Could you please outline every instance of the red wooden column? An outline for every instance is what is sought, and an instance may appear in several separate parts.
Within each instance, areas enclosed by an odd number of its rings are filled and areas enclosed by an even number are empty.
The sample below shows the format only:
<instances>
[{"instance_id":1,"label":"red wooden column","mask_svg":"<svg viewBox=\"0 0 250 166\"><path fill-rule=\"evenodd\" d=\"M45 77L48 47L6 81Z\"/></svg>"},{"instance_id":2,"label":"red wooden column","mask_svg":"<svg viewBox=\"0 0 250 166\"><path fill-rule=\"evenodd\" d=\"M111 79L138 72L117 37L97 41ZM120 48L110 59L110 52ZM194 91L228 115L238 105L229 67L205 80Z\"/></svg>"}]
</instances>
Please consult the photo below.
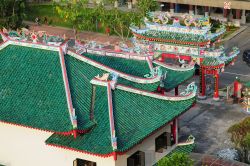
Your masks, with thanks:
<instances>
[{"instance_id":1,"label":"red wooden column","mask_svg":"<svg viewBox=\"0 0 250 166\"><path fill-rule=\"evenodd\" d=\"M214 99L215 100L219 100L219 75L217 70L216 69L214 75L215 79L214 94L213 100Z\"/></svg>"},{"instance_id":2,"label":"red wooden column","mask_svg":"<svg viewBox=\"0 0 250 166\"><path fill-rule=\"evenodd\" d=\"M178 90L178 86L176 87L175 88L175 96L178 96L179 92Z\"/></svg>"},{"instance_id":3,"label":"red wooden column","mask_svg":"<svg viewBox=\"0 0 250 166\"><path fill-rule=\"evenodd\" d=\"M175 144L178 143L178 139L177 141L178 137L177 139L178 135L178 132L177 134L178 130L177 123L177 118L172 121L173 123L171 130L173 130L171 132L173 135L174 142Z\"/></svg>"},{"instance_id":4,"label":"red wooden column","mask_svg":"<svg viewBox=\"0 0 250 166\"><path fill-rule=\"evenodd\" d=\"M239 90L239 81L236 79L234 82L234 97L237 97L237 94Z\"/></svg>"},{"instance_id":5,"label":"red wooden column","mask_svg":"<svg viewBox=\"0 0 250 166\"><path fill-rule=\"evenodd\" d=\"M77 135L77 130L75 129L74 128L73 133L74 138L76 138L78 134Z\"/></svg>"},{"instance_id":6,"label":"red wooden column","mask_svg":"<svg viewBox=\"0 0 250 166\"><path fill-rule=\"evenodd\" d=\"M223 14L224 18L227 18L228 13L228 9L223 9Z\"/></svg>"},{"instance_id":7,"label":"red wooden column","mask_svg":"<svg viewBox=\"0 0 250 166\"><path fill-rule=\"evenodd\" d=\"M209 16L209 7L207 6L205 6L205 16Z\"/></svg>"},{"instance_id":8,"label":"red wooden column","mask_svg":"<svg viewBox=\"0 0 250 166\"><path fill-rule=\"evenodd\" d=\"M161 57L159 59L160 62L165 62L165 58L164 54L161 54Z\"/></svg>"},{"instance_id":9,"label":"red wooden column","mask_svg":"<svg viewBox=\"0 0 250 166\"><path fill-rule=\"evenodd\" d=\"M194 14L194 12L193 5L189 5L189 14Z\"/></svg>"},{"instance_id":10,"label":"red wooden column","mask_svg":"<svg viewBox=\"0 0 250 166\"><path fill-rule=\"evenodd\" d=\"M175 11L174 7L175 9L175 4L174 3L170 3L170 13L174 13L175 12L174 9Z\"/></svg>"},{"instance_id":11,"label":"red wooden column","mask_svg":"<svg viewBox=\"0 0 250 166\"><path fill-rule=\"evenodd\" d=\"M241 19L241 13L240 9L236 9L236 19Z\"/></svg>"},{"instance_id":12,"label":"red wooden column","mask_svg":"<svg viewBox=\"0 0 250 166\"><path fill-rule=\"evenodd\" d=\"M205 92L206 88L205 77L205 68L201 66L200 71L200 93L199 98L203 99L207 97L204 95L206 95Z\"/></svg>"}]
</instances>

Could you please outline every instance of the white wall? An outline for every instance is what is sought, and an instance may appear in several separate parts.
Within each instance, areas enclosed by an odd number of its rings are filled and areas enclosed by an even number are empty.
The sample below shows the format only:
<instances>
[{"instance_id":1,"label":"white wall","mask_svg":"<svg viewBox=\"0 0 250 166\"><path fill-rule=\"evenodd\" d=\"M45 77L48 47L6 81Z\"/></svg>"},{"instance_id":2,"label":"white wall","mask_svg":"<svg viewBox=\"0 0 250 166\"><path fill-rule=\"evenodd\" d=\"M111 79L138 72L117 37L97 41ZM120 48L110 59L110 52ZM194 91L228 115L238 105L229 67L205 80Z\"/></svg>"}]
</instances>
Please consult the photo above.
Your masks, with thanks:
<instances>
[{"instance_id":1,"label":"white wall","mask_svg":"<svg viewBox=\"0 0 250 166\"><path fill-rule=\"evenodd\" d=\"M162 134L164 132L171 132L170 125L167 126L163 127L162 129L158 131L154 134L149 137L140 144L139 144L132 149L127 152L127 153L123 155L119 155L115 164L117 166L127 166L127 158L131 156L133 154L138 151L142 151L145 152L145 165L147 166L151 166L154 164L168 153L173 149L175 148L175 145L171 147L168 147L167 150L164 150L163 153L159 153L155 152L155 138Z\"/></svg>"},{"instance_id":2,"label":"white wall","mask_svg":"<svg viewBox=\"0 0 250 166\"><path fill-rule=\"evenodd\" d=\"M52 133L45 132L7 124L0 123L0 164L3 164L7 166L67 166L73 166L73 161L77 158L85 159L86 160L93 161L97 162L97 166L114 166L115 164L113 157L105 158L95 156L63 149L49 146L45 145L45 141Z\"/></svg>"}]
</instances>

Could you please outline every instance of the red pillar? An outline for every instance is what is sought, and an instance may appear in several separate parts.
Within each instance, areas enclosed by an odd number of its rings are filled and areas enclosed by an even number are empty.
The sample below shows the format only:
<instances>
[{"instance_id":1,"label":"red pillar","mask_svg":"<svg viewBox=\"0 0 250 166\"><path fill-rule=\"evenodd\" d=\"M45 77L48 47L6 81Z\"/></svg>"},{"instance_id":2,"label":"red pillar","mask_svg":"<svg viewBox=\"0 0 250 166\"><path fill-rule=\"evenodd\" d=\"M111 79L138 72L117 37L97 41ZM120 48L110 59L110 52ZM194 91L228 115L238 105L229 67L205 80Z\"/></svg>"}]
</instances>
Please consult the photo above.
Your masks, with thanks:
<instances>
[{"instance_id":1,"label":"red pillar","mask_svg":"<svg viewBox=\"0 0 250 166\"><path fill-rule=\"evenodd\" d=\"M214 94L213 100L214 99L215 100L219 100L219 75L217 70L216 70L214 75L215 79Z\"/></svg>"},{"instance_id":2,"label":"red pillar","mask_svg":"<svg viewBox=\"0 0 250 166\"><path fill-rule=\"evenodd\" d=\"M239 84L238 80L235 80L234 83L234 97L237 97L237 94L239 90Z\"/></svg>"},{"instance_id":3,"label":"red pillar","mask_svg":"<svg viewBox=\"0 0 250 166\"><path fill-rule=\"evenodd\" d=\"M172 128L170 129L172 129L171 133L173 134L174 143L177 143L177 120L175 119L174 118Z\"/></svg>"},{"instance_id":4,"label":"red pillar","mask_svg":"<svg viewBox=\"0 0 250 166\"><path fill-rule=\"evenodd\" d=\"M193 5L189 5L189 11L192 11L193 9Z\"/></svg>"},{"instance_id":5,"label":"red pillar","mask_svg":"<svg viewBox=\"0 0 250 166\"><path fill-rule=\"evenodd\" d=\"M201 65L200 78L201 76L200 81L200 97L205 97L206 84L205 83L205 70Z\"/></svg>"},{"instance_id":6,"label":"red pillar","mask_svg":"<svg viewBox=\"0 0 250 166\"><path fill-rule=\"evenodd\" d=\"M209 12L209 7L207 6L205 6L205 12Z\"/></svg>"},{"instance_id":7,"label":"red pillar","mask_svg":"<svg viewBox=\"0 0 250 166\"><path fill-rule=\"evenodd\" d=\"M165 88L160 86L157 87L157 92L162 94L163 96L165 93Z\"/></svg>"},{"instance_id":8,"label":"red pillar","mask_svg":"<svg viewBox=\"0 0 250 166\"><path fill-rule=\"evenodd\" d=\"M178 96L179 92L178 94L178 87L179 86L175 87L175 96Z\"/></svg>"},{"instance_id":9,"label":"red pillar","mask_svg":"<svg viewBox=\"0 0 250 166\"><path fill-rule=\"evenodd\" d=\"M115 152L113 152L113 157L116 162L117 159L117 153Z\"/></svg>"},{"instance_id":10,"label":"red pillar","mask_svg":"<svg viewBox=\"0 0 250 166\"><path fill-rule=\"evenodd\" d=\"M170 3L170 9L174 9L175 8L175 4L174 3Z\"/></svg>"},{"instance_id":11,"label":"red pillar","mask_svg":"<svg viewBox=\"0 0 250 166\"><path fill-rule=\"evenodd\" d=\"M236 19L241 19L241 13L240 9L237 9L236 12Z\"/></svg>"},{"instance_id":12,"label":"red pillar","mask_svg":"<svg viewBox=\"0 0 250 166\"><path fill-rule=\"evenodd\" d=\"M161 54L161 56L159 60L161 62L165 62L165 58L164 54Z\"/></svg>"},{"instance_id":13,"label":"red pillar","mask_svg":"<svg viewBox=\"0 0 250 166\"><path fill-rule=\"evenodd\" d=\"M207 6L205 6L205 16L209 16L209 7Z\"/></svg>"},{"instance_id":14,"label":"red pillar","mask_svg":"<svg viewBox=\"0 0 250 166\"><path fill-rule=\"evenodd\" d=\"M74 138L78 137L77 136L77 130L75 129L74 128L73 133Z\"/></svg>"},{"instance_id":15,"label":"red pillar","mask_svg":"<svg viewBox=\"0 0 250 166\"><path fill-rule=\"evenodd\" d=\"M224 18L227 18L228 13L228 9L223 9L223 14Z\"/></svg>"}]
</instances>

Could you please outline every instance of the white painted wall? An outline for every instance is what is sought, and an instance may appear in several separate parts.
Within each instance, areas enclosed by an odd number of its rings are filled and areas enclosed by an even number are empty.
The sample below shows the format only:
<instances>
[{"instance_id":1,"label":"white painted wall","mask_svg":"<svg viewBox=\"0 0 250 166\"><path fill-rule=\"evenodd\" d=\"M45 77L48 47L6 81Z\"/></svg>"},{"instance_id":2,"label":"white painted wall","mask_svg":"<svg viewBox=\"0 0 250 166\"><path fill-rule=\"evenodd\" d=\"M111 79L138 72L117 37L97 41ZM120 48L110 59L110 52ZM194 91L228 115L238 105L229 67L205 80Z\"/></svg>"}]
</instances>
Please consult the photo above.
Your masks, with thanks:
<instances>
[{"instance_id":1,"label":"white painted wall","mask_svg":"<svg viewBox=\"0 0 250 166\"><path fill-rule=\"evenodd\" d=\"M0 164L3 164L7 166L73 166L73 161L77 158L85 159L86 160L93 161L97 162L97 166L115 166L115 163L113 157L105 158L95 156L63 149L49 146L45 145L45 140L50 137L52 133L45 132L7 124L0 123Z\"/></svg>"},{"instance_id":2,"label":"white painted wall","mask_svg":"<svg viewBox=\"0 0 250 166\"><path fill-rule=\"evenodd\" d=\"M167 150L164 150L163 153L159 153L155 152L155 138L162 134L164 132L170 132L171 130L170 125L167 125L157 132L149 137L140 144L139 144L132 149L127 152L127 153L123 155L119 155L115 164L117 166L127 166L127 158L131 156L133 154L138 151L142 151L145 152L145 165L147 166L151 166L154 164L167 154L173 149L175 148L175 145L171 147L168 147Z\"/></svg>"},{"instance_id":3,"label":"white painted wall","mask_svg":"<svg viewBox=\"0 0 250 166\"><path fill-rule=\"evenodd\" d=\"M46 145L45 140L50 137L52 133L31 129L8 124L0 123L0 164L3 164L7 166L67 166L73 166L73 161L77 158L83 159L96 162L98 166L127 166L127 158L131 156L134 153L139 150L145 152L145 162L146 166L151 166L163 157L172 150L175 146L170 147L162 153L155 152L155 138L162 134L164 132L170 132L170 125L166 126L154 134L149 137L141 143L137 145L132 149L123 155L118 155L117 161L114 161L113 156L107 158L99 157L83 153L67 150Z\"/></svg>"}]
</instances>

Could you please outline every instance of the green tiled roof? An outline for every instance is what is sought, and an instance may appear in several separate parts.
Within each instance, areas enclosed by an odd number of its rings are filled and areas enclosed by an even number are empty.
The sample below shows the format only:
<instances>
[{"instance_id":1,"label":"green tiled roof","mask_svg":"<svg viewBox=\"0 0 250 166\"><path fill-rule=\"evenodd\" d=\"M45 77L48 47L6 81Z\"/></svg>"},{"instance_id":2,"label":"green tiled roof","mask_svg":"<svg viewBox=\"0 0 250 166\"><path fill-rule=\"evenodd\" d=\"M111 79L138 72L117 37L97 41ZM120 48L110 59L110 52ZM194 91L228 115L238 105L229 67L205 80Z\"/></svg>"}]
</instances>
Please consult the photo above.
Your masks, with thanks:
<instances>
[{"instance_id":1,"label":"green tiled roof","mask_svg":"<svg viewBox=\"0 0 250 166\"><path fill-rule=\"evenodd\" d=\"M186 145L178 146L172 151L166 155L166 157L170 157L173 153L180 153L189 154L194 150L195 146L195 144L189 144L191 145ZM157 163L152 166L157 166L158 164Z\"/></svg>"},{"instance_id":2,"label":"green tiled roof","mask_svg":"<svg viewBox=\"0 0 250 166\"><path fill-rule=\"evenodd\" d=\"M66 54L65 59L65 60L69 82L69 83L73 105L74 109L75 108L78 124L78 128L81 129L85 129L89 127L89 126L94 124L89 119L89 113L91 101L92 86L90 82L94 77L98 75L98 74L101 75L106 72L93 66L80 61Z\"/></svg>"},{"instance_id":3,"label":"green tiled roof","mask_svg":"<svg viewBox=\"0 0 250 166\"><path fill-rule=\"evenodd\" d=\"M145 74L149 74L150 70L146 61L130 60L122 58L111 57L107 56L101 56L90 54L85 54L83 55L93 60L103 64L109 67L114 69L125 73L143 78ZM167 90L173 89L174 88L188 79L193 76L195 70L181 71L180 71L169 69L162 67L163 71L167 71L167 77L165 81L164 80L164 85ZM148 84L143 84L132 82L122 78L118 78L118 83L119 83L133 87L144 90L150 91L154 91L158 88L159 82Z\"/></svg>"},{"instance_id":4,"label":"green tiled roof","mask_svg":"<svg viewBox=\"0 0 250 166\"><path fill-rule=\"evenodd\" d=\"M247 87L250 87L250 81L248 83L247 81L244 85Z\"/></svg>"},{"instance_id":5,"label":"green tiled roof","mask_svg":"<svg viewBox=\"0 0 250 166\"><path fill-rule=\"evenodd\" d=\"M44 50L10 45L0 51L0 62L1 60L0 70L0 121L2 121L19 124L36 128L60 132L73 130L68 112L65 92L58 52Z\"/></svg>"},{"instance_id":6,"label":"green tiled roof","mask_svg":"<svg viewBox=\"0 0 250 166\"><path fill-rule=\"evenodd\" d=\"M206 57L208 58L204 58L202 62L202 65L207 66L217 66L223 63L225 63L221 61L216 58L210 57Z\"/></svg>"},{"instance_id":7,"label":"green tiled roof","mask_svg":"<svg viewBox=\"0 0 250 166\"><path fill-rule=\"evenodd\" d=\"M195 97L188 100L178 101L168 101L140 95L116 89L112 93L113 99L114 119L116 134L118 142L118 151L125 151L137 144L143 139L149 135L154 131L167 123L177 116L186 111L192 105L195 100ZM75 139L72 137L64 137L55 134L50 137L46 142L48 144L52 144L56 145L69 147L74 149L86 151L91 153L106 154L111 153L112 149L110 137L109 123L108 116L108 108L106 96L107 87L97 87L97 96L100 97L96 99L95 116L96 126L89 133L80 136Z\"/></svg>"},{"instance_id":8,"label":"green tiled roof","mask_svg":"<svg viewBox=\"0 0 250 166\"><path fill-rule=\"evenodd\" d=\"M68 112L64 86L58 52L49 51L25 47L15 46L10 46L0 51L0 59L1 63L0 70L0 120L52 131L62 132L71 130L72 128ZM75 139L71 136L65 136L54 134L45 142L48 144L52 144L64 146L93 153L102 154L107 154L113 151L111 143L108 105L107 96L107 87L97 86L94 111L94 120L90 121L90 113L92 89L90 82L95 76L100 75L107 72L76 59L66 54L65 60L72 100L76 113L78 125L78 129L83 130L91 127L90 132L80 135ZM112 92L112 97L116 135L118 140L118 151L125 151L129 149L149 135L154 131L189 109L195 100L195 97L187 100L175 101L170 101L154 98L117 89ZM146 88L156 88L156 84L144 85L133 83L133 86ZM118 78L118 83L127 85L130 83L123 78ZM143 72L138 69L138 73ZM115 67L118 71L119 66ZM127 71L132 72L129 68Z\"/></svg>"},{"instance_id":9,"label":"green tiled roof","mask_svg":"<svg viewBox=\"0 0 250 166\"><path fill-rule=\"evenodd\" d=\"M195 68L187 70L181 71L171 69L163 67L162 65L161 68L163 72L164 75L165 71L167 73L166 76L165 80L162 82L164 82L164 86L166 90L170 90L176 87L180 84L181 84L193 76L195 71ZM157 64L154 64L154 66L157 66Z\"/></svg>"},{"instance_id":10,"label":"green tiled roof","mask_svg":"<svg viewBox=\"0 0 250 166\"><path fill-rule=\"evenodd\" d=\"M77 138L76 139L71 136L63 136L55 134L54 134L47 140L46 141L47 144L53 144L65 146L94 153L105 154L113 151L111 143L110 129L109 120L108 104L107 97L107 89L104 87L97 87L96 90L96 96L94 114L94 121L96 122L96 126L92 128L93 129L89 132L85 134L77 136Z\"/></svg>"},{"instance_id":11,"label":"green tiled roof","mask_svg":"<svg viewBox=\"0 0 250 166\"><path fill-rule=\"evenodd\" d=\"M173 151L171 151L167 156L173 155L171 154L175 153L182 153L187 154L191 153L194 149L195 148L195 144L190 144L188 145L177 146Z\"/></svg>"},{"instance_id":12,"label":"green tiled roof","mask_svg":"<svg viewBox=\"0 0 250 166\"><path fill-rule=\"evenodd\" d=\"M133 82L130 81L122 78L118 78L118 83L121 84L125 85L139 89L149 91L155 91L159 85L160 84L159 82L153 83L144 84Z\"/></svg>"},{"instance_id":13,"label":"green tiled roof","mask_svg":"<svg viewBox=\"0 0 250 166\"><path fill-rule=\"evenodd\" d=\"M127 74L135 76L144 78L144 75L150 73L150 69L146 61L135 60L122 58L113 57L107 56L103 56L91 54L86 54L88 53L82 55L89 58L93 60L103 64L109 67Z\"/></svg>"},{"instance_id":14,"label":"green tiled roof","mask_svg":"<svg viewBox=\"0 0 250 166\"><path fill-rule=\"evenodd\" d=\"M84 54L84 56L89 58L95 61L103 64L111 68L130 75L139 77L144 78L144 75L148 74L150 71L150 69L146 61L132 60L130 58L130 60L123 58L111 57L107 56L103 56L92 54ZM159 84L159 82L153 83L144 84L133 82L130 81L120 77L118 80L118 84L122 84L136 88L149 91L155 91L157 88ZM108 72L104 71L100 73L97 74L107 73Z\"/></svg>"},{"instance_id":15,"label":"green tiled roof","mask_svg":"<svg viewBox=\"0 0 250 166\"><path fill-rule=\"evenodd\" d=\"M173 32L161 31L153 30L149 30L145 32L139 35L141 35L147 37L153 38L157 38L169 40L176 40L190 42L203 42L208 40L209 39L205 39L204 35L194 35L179 33Z\"/></svg>"}]
</instances>

